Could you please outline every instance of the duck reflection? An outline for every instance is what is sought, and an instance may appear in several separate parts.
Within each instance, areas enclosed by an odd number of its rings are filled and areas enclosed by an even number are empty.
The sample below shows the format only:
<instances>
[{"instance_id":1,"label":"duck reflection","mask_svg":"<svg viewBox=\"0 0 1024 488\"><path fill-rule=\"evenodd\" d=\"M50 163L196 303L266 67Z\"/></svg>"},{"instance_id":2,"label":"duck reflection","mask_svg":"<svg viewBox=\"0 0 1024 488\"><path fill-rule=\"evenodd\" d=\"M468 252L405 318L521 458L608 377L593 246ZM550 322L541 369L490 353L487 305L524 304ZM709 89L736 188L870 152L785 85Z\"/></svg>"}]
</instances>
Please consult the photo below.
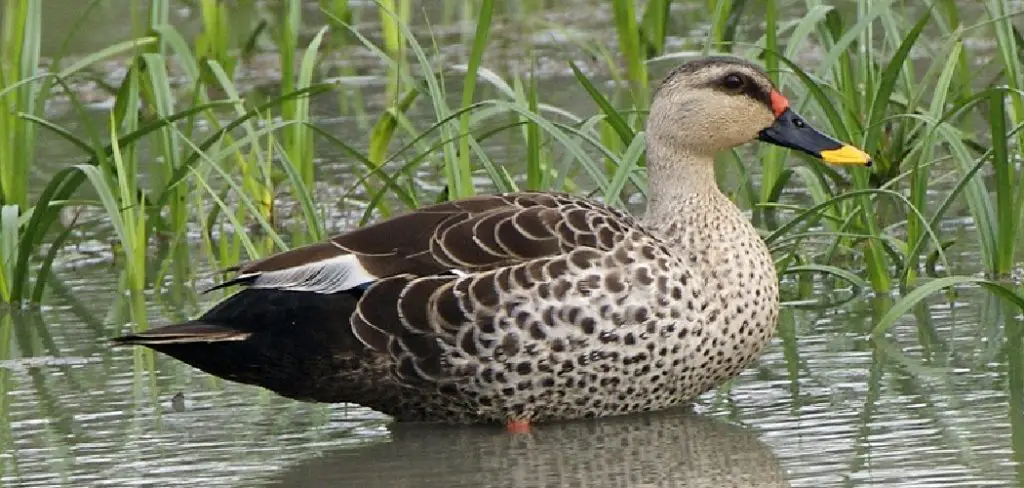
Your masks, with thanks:
<instances>
[{"instance_id":1,"label":"duck reflection","mask_svg":"<svg viewBox=\"0 0 1024 488\"><path fill-rule=\"evenodd\" d=\"M650 414L603 419L599 421L578 421L536 425L529 434L515 435L490 427L460 427L419 424L395 424L391 426L392 439L384 443L337 450L291 467L269 486L292 487L346 486L374 488L437 487L453 488L504 487L611 487L634 488L675 487L714 488L737 487L751 488L788 487L783 470L773 452L748 429L686 411L670 411Z\"/></svg>"}]
</instances>

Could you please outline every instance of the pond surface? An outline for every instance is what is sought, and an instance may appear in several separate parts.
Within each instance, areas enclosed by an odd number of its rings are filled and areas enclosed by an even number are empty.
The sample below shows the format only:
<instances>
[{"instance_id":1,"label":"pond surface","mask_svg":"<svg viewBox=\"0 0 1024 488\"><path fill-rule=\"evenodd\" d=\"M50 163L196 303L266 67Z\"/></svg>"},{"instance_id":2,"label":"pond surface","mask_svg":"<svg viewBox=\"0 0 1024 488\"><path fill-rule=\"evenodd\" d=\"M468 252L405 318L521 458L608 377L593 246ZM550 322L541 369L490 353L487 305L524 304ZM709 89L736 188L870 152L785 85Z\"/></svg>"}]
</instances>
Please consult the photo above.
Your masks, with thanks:
<instances>
[{"instance_id":1,"label":"pond surface","mask_svg":"<svg viewBox=\"0 0 1024 488\"><path fill-rule=\"evenodd\" d=\"M789 306L782 313L783 333L757 362L727 387L701 397L692 409L611 419L539 425L529 435L509 435L499 428L391 424L385 416L357 406L306 404L284 399L256 388L222 381L165 357L139 349L109 347L107 339L126 330L130 303L119 280L119 264L111 261L101 222L57 272L63 281L40 311L0 313L0 411L0 481L5 486L301 487L306 486L418 487L879 487L1024 486L1024 352L1007 341L1022 328L1020 314L978 290L965 290L950 298L940 295L899 322L886 342L866 339L888 300L860 298L827 310ZM221 296L194 294L195 283L169 278L165 292L148 297L149 319L154 325L198 314ZM110 31L90 29L78 48L87 53L132 34L115 13L125 2L103 2ZM544 90L567 107L588 101L569 78L552 73ZM38 171L43 176L76 159L58 144L42 146ZM59 32L63 22L73 22L77 2L49 0L48 29ZM358 130L359 121L324 109L324 123L339 131ZM322 173L327 181L346 178L346 162L326 154ZM976 251L959 245L950 260L970 272L979 259ZM549 17L573 20L573 8L588 2L573 1L550 8ZM570 24L580 29L599 24L613 36L606 12ZM964 221L949 221L944 227L952 234L971 235ZM383 87L369 83L366 112L377 113L374 91ZM495 41L514 46L519 34L535 40L537 33L519 33ZM185 31L196 21L180 11Z\"/></svg>"},{"instance_id":2,"label":"pond surface","mask_svg":"<svg viewBox=\"0 0 1024 488\"><path fill-rule=\"evenodd\" d=\"M155 356L155 375L144 365L154 357L140 349L110 348L105 341L127 313L127 300L109 291L118 289L107 264L77 270L70 295L55 297L44 311L7 316L16 334L11 359L4 362L7 416L0 438L7 447L0 456L5 486L256 486L477 487L481 486L692 487L1013 486L1024 478L1019 462L1021 425L1012 428L1007 385L1010 375L999 329L1007 321L1000 303L979 292L961 295L952 307L942 303L918 312L941 341L922 348L913 316L898 327L892 342L876 345L863 338L873 323L872 306L852 305L825 312L787 310L782 320L796 329L795 350L778 341L727 389L704 395L691 410L610 419L538 425L529 436L508 435L500 428L390 425L386 417L358 406L302 404L250 387L217 380L163 356ZM153 321L192 310L167 311L175 304L154 298Z\"/></svg>"}]
</instances>

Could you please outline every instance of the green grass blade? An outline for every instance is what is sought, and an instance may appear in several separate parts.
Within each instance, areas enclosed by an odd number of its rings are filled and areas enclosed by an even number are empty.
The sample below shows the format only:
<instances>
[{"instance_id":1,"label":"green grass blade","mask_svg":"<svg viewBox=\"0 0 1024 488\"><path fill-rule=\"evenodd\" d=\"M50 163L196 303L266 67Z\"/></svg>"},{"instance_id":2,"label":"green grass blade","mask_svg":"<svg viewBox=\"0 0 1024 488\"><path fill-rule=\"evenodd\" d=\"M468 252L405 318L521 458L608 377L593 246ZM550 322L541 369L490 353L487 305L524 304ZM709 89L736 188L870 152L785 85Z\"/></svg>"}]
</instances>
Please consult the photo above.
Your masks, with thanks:
<instances>
[{"instance_id":1,"label":"green grass blade","mask_svg":"<svg viewBox=\"0 0 1024 488\"><path fill-rule=\"evenodd\" d=\"M801 273L816 273L826 275L834 276L847 282L854 287L855 291L870 288L870 284L858 275L848 270L834 266L810 263L800 265L790 266L786 268L782 275Z\"/></svg>"},{"instance_id":2,"label":"green grass blade","mask_svg":"<svg viewBox=\"0 0 1024 488\"><path fill-rule=\"evenodd\" d=\"M867 115L867 131L864 150L870 153L875 153L881 143L880 135L883 128L882 122L900 74L911 51L931 18L931 14L927 12L915 23L913 28L905 35L898 49L891 58L882 74L880 82L872 97L873 101Z\"/></svg>"},{"instance_id":3,"label":"green grass blade","mask_svg":"<svg viewBox=\"0 0 1024 488\"><path fill-rule=\"evenodd\" d=\"M482 0L479 7L475 31L469 57L468 68L463 79L463 89L461 103L463 108L469 106L473 103L478 73L489 38L493 11L493 0ZM471 195L474 191L471 176L472 165L470 159L472 153L470 149L470 121L471 113L467 111L459 118L459 157L457 177L460 183L454 187L457 191L451 196L459 198Z\"/></svg>"},{"instance_id":4,"label":"green grass blade","mask_svg":"<svg viewBox=\"0 0 1024 488\"><path fill-rule=\"evenodd\" d=\"M640 168L641 163L646 147L644 137L635 137L624 152L615 171L611 180L605 190L604 201L610 202L619 200L623 189L631 174Z\"/></svg>"},{"instance_id":5,"label":"green grass blade","mask_svg":"<svg viewBox=\"0 0 1024 488\"><path fill-rule=\"evenodd\" d=\"M646 6L643 14L640 34L646 53L647 57L660 56L664 51L666 42L668 22L670 17L671 0L649 0Z\"/></svg>"},{"instance_id":6,"label":"green grass blade","mask_svg":"<svg viewBox=\"0 0 1024 488\"><path fill-rule=\"evenodd\" d=\"M546 187L547 173L543 164L541 133L537 124L527 121L524 128L527 154L527 188L531 190L540 190ZM534 74L530 75L528 88L525 96L528 110L533 113L539 113L539 90L537 78ZM535 64L533 71L535 73Z\"/></svg>"},{"instance_id":7,"label":"green grass blade","mask_svg":"<svg viewBox=\"0 0 1024 488\"><path fill-rule=\"evenodd\" d=\"M21 222L18 205L9 204L0 207L0 301L10 303L12 296L12 287L15 277L14 270L16 269L19 234Z\"/></svg>"},{"instance_id":8,"label":"green grass blade","mask_svg":"<svg viewBox=\"0 0 1024 488\"><path fill-rule=\"evenodd\" d=\"M924 283L904 296L891 307L877 322L872 332L872 337L881 337L905 314L923 300L942 289L959 285L972 284L979 285L996 295L1009 301L1024 311L1024 298L1005 285L982 278L965 276L951 276L935 279Z\"/></svg>"},{"instance_id":9,"label":"green grass blade","mask_svg":"<svg viewBox=\"0 0 1024 488\"><path fill-rule=\"evenodd\" d=\"M1013 208L1013 198L1015 179L1014 162L1009 158L1008 137L1006 130L1006 101L1003 93L992 91L989 96L989 115L988 120L992 137L992 156L991 163L994 173L996 222L996 247L994 267L991 271L999 275L1008 275L1014 264L1014 255L1019 219L1017 210Z\"/></svg>"},{"instance_id":10,"label":"green grass blade","mask_svg":"<svg viewBox=\"0 0 1024 488\"><path fill-rule=\"evenodd\" d=\"M578 67L575 62L570 61L569 65L576 79L599 108L604 115L606 121L619 137L624 145L630 145L635 136L635 133L619 112L612 105L608 100L590 81L582 72Z\"/></svg>"},{"instance_id":11,"label":"green grass blade","mask_svg":"<svg viewBox=\"0 0 1024 488\"><path fill-rule=\"evenodd\" d=\"M314 150L312 134L308 129L306 124L293 124L286 131L287 151L289 158L301 177L304 185L308 188L312 188L314 183L313 157ZM312 80L321 44L328 28L323 26L313 38L305 50L300 64L298 76L294 89L299 90L309 89L313 84ZM310 97L299 97L286 102L285 106L290 104L292 109L289 115L291 120L305 121L310 119Z\"/></svg>"},{"instance_id":12,"label":"green grass blade","mask_svg":"<svg viewBox=\"0 0 1024 488\"><path fill-rule=\"evenodd\" d=\"M618 36L620 51L627 64L627 75L634 104L638 107L646 107L649 103L649 89L646 62L646 53L641 49L640 36L640 31L637 24L634 0L612 0L613 15Z\"/></svg>"},{"instance_id":13,"label":"green grass blade","mask_svg":"<svg viewBox=\"0 0 1024 488\"><path fill-rule=\"evenodd\" d=\"M67 78L81 71L90 66L110 58L114 58L138 51L155 45L161 38L154 36L148 36L128 40L117 43L77 59L74 63L60 70L57 76L61 78Z\"/></svg>"}]
</instances>

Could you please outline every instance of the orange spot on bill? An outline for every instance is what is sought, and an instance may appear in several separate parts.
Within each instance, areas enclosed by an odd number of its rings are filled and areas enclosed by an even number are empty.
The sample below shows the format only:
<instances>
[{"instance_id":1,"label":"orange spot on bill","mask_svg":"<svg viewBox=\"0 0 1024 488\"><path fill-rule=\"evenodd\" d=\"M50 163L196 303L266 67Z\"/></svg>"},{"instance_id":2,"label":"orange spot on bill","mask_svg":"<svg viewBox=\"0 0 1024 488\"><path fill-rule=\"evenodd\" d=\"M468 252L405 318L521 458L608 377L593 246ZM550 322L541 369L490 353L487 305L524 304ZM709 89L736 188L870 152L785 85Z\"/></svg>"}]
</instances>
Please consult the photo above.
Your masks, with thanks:
<instances>
[{"instance_id":1,"label":"orange spot on bill","mask_svg":"<svg viewBox=\"0 0 1024 488\"><path fill-rule=\"evenodd\" d=\"M522 434L529 433L530 429L530 420L519 420L509 419L506 424L507 432L515 434Z\"/></svg>"},{"instance_id":2,"label":"orange spot on bill","mask_svg":"<svg viewBox=\"0 0 1024 488\"><path fill-rule=\"evenodd\" d=\"M771 101L772 109L776 117L780 117L783 112L789 108L789 102L787 98L776 90L772 90L770 97Z\"/></svg>"}]
</instances>

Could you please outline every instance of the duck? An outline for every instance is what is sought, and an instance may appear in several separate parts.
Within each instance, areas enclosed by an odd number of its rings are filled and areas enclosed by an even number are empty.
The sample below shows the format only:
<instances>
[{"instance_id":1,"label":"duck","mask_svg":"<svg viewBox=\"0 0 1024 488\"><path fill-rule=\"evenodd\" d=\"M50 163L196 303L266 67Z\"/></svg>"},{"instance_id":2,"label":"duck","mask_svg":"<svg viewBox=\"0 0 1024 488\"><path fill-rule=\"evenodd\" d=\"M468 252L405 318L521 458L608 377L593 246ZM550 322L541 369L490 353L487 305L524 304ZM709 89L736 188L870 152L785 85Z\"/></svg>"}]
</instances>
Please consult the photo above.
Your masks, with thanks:
<instances>
[{"instance_id":1,"label":"duck","mask_svg":"<svg viewBox=\"0 0 1024 488\"><path fill-rule=\"evenodd\" d=\"M646 124L646 170L650 182L645 211L639 215L581 196L535 191L476 196L427 206L312 244L237 266L232 277L212 289L239 288L198 318L113 338L116 344L146 346L213 375L303 401L358 404L402 421L505 425L513 433L542 422L623 415L688 405L697 397L738 374L756 358L775 335L780 307L778 278L773 259L755 227L715 183L715 155L755 140L795 150L834 165L871 165L869 154L820 132L798 115L761 66L734 56L706 56L686 62L669 72L653 95Z\"/></svg>"}]
</instances>

